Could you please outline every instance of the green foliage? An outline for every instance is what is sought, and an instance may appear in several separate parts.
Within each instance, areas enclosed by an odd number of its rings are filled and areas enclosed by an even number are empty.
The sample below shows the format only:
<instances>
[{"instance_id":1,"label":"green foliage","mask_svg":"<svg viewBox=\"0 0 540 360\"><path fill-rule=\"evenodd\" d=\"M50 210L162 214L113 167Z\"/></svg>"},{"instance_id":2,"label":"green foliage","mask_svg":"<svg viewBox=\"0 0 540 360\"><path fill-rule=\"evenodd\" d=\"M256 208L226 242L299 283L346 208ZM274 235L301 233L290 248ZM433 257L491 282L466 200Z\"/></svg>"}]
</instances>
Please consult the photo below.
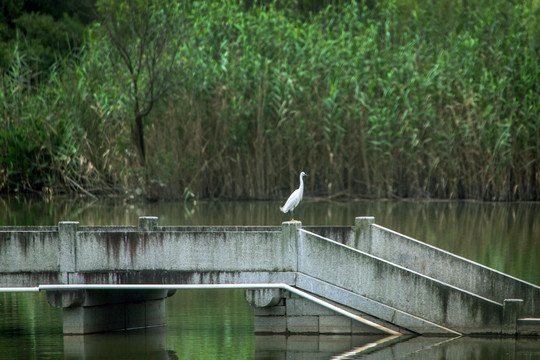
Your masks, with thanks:
<instances>
[{"instance_id":1,"label":"green foliage","mask_svg":"<svg viewBox=\"0 0 540 360\"><path fill-rule=\"evenodd\" d=\"M98 29L107 37L110 52L105 54L105 60L109 60L114 68L118 70L115 75L124 82L125 91L128 95L133 114L131 125L132 138L139 151L144 166L146 158L146 151L143 119L149 115L156 102L172 88L172 74L177 64L176 57L182 38L182 25L183 19L180 10L180 4L176 1L130 0L122 2L107 0L99 0L97 4L97 17L101 25Z\"/></svg>"},{"instance_id":2,"label":"green foliage","mask_svg":"<svg viewBox=\"0 0 540 360\"><path fill-rule=\"evenodd\" d=\"M183 114L182 129L194 127L181 143L183 149L205 150L196 156L198 175L190 182L190 189L204 196L262 197L289 191L301 169L311 174L308 184L312 193L375 197L434 197L500 199L538 198L538 140L527 130L538 126L538 100L531 95L538 92L538 51L532 48L529 25L536 22L531 18L521 18L530 9L524 5L511 6L503 2L491 3L469 2L469 8L453 7L454 2L440 2L436 7L418 2L381 2L371 7L358 2L329 7L305 17L294 12L294 7L278 8L272 3L246 11L235 1L192 4L188 42L184 48L185 72L193 75L175 105L177 113ZM522 146L516 146L516 123L520 130ZM519 112L528 109L525 117Z\"/></svg>"},{"instance_id":3,"label":"green foliage","mask_svg":"<svg viewBox=\"0 0 540 360\"><path fill-rule=\"evenodd\" d=\"M147 169L139 169L128 120L133 117L134 87L126 87L135 74L106 59L114 59L114 39L95 27L90 30L86 47L76 62L59 68L54 81L30 94L15 91L20 96L29 96L28 104L48 92L56 92L70 107L58 107L79 138L76 154L94 167L102 180L128 188L144 187L152 196L181 198L183 188L201 198L259 198L285 196L296 185L299 171L309 173L306 186L310 195L335 196L470 198L492 200L540 199L540 80L538 3L530 0L514 4L504 1L440 1L435 4L418 1L333 2L322 7L310 1L226 1L189 1L173 9L149 8L150 19L159 19L165 10L181 20L181 26L171 28L162 58L174 62L166 73L167 89L146 119ZM11 96L4 111L19 122L22 111ZM141 3L134 1L100 3L118 7L119 11ZM117 26L128 26L130 35L142 27L119 22ZM126 54L137 59L136 46ZM149 75L142 75L141 84L148 84Z\"/></svg>"},{"instance_id":4,"label":"green foliage","mask_svg":"<svg viewBox=\"0 0 540 360\"><path fill-rule=\"evenodd\" d=\"M24 58L16 50L13 56L15 60L7 74L0 74L0 189L12 192L39 191L49 195L59 192L69 191L88 192L80 185L96 183L100 177L93 166L84 155L85 135L76 115L76 107L71 107L70 100L80 104L80 99L66 87L70 82L58 73L63 69L54 69L50 72L47 84L41 88L36 88L31 79L32 72L25 63Z\"/></svg>"}]
</instances>

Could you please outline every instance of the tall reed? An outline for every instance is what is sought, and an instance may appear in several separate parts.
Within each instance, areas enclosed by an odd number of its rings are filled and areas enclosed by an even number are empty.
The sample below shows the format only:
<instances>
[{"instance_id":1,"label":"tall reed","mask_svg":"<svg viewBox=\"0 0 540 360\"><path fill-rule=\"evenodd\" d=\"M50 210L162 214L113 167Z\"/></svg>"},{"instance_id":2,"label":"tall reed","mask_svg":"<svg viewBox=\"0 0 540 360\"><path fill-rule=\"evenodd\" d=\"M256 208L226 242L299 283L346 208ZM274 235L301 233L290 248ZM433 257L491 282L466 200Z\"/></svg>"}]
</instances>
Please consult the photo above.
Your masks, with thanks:
<instances>
[{"instance_id":1,"label":"tall reed","mask_svg":"<svg viewBox=\"0 0 540 360\"><path fill-rule=\"evenodd\" d=\"M540 196L540 72L537 5L530 1L513 4L503 1L443 1L433 5L418 1L346 2L300 13L296 6L263 2L247 6L241 1L230 0L217 2L191 2L182 9L185 22L181 51L175 89L155 109L147 120L148 168L140 168L134 159L135 149L129 141L128 106L122 79L107 76L114 65L107 61L110 44L96 32L92 33L79 60L56 75L57 83L50 83L29 95L31 102L47 90L70 99L69 108L62 107L62 115L79 130L70 133L78 138L75 154L93 167L103 183L140 190L150 196L179 198L191 194L203 198L272 198L285 196L296 185L299 171L308 172L306 193L315 196L471 198L489 200L538 200ZM17 107L1 110L20 120ZM3 172L5 190L14 181Z\"/></svg>"}]
</instances>

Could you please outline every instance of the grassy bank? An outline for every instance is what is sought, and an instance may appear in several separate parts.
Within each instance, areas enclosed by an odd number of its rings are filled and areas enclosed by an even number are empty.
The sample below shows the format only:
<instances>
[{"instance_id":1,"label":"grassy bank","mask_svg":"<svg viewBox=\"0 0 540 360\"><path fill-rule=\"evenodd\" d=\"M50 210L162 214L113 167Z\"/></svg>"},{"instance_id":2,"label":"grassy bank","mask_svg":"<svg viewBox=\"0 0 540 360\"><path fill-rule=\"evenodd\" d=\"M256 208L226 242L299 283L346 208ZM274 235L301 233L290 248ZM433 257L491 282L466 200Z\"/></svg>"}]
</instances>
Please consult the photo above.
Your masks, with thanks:
<instances>
[{"instance_id":1,"label":"grassy bank","mask_svg":"<svg viewBox=\"0 0 540 360\"><path fill-rule=\"evenodd\" d=\"M130 123L131 106L126 91L126 74L110 59L111 45L100 26L89 28L87 44L76 57L59 61L47 81L37 84L29 82L25 59L15 56L11 68L1 74L0 183L1 191L96 192L105 190L144 194L149 197L181 197L191 193L203 198L269 198L285 196L297 184L299 171L308 172L306 190L309 195L327 196L467 198L491 200L540 200L540 56L538 3L529 0L516 5L501 1L437 2L437 6L418 1L383 1L376 4L348 3L310 11L300 11L294 6L246 6L235 1L195 2L181 9L184 22L178 37L182 42L174 75L174 86L145 119L147 160L141 165L132 141Z\"/></svg>"}]
</instances>

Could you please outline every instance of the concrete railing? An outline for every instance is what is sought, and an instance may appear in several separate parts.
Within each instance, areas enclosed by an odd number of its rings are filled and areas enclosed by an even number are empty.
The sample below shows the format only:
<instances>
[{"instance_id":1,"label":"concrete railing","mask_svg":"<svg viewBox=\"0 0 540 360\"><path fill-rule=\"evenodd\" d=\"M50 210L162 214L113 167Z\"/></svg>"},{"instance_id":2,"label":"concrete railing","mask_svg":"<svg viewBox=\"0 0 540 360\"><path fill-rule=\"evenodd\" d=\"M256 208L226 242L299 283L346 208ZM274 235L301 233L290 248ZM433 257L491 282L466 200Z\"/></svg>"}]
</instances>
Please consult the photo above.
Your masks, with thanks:
<instances>
[{"instance_id":1,"label":"concrete railing","mask_svg":"<svg viewBox=\"0 0 540 360\"><path fill-rule=\"evenodd\" d=\"M0 287L31 286L46 284L181 283L227 283L278 282L292 284L296 267L296 258L289 249L295 246L289 240L290 236L283 236L280 227L192 227L157 227L157 218L143 218L138 227L101 227L81 226L76 222L60 222L58 227L47 227L1 228L0 233Z\"/></svg>"},{"instance_id":2,"label":"concrete railing","mask_svg":"<svg viewBox=\"0 0 540 360\"><path fill-rule=\"evenodd\" d=\"M418 273L363 252L321 237L315 234L302 230L299 237L298 254L298 271L339 287L368 298L465 334L484 333L500 334L503 318L503 305L461 290Z\"/></svg>"},{"instance_id":3,"label":"concrete railing","mask_svg":"<svg viewBox=\"0 0 540 360\"><path fill-rule=\"evenodd\" d=\"M520 311L521 317L531 317L540 318L540 287L495 270L388 229L373 223L374 218L370 217L356 218L357 233L354 241L351 245L357 249L450 285L502 304L507 299L523 299L523 304Z\"/></svg>"},{"instance_id":4,"label":"concrete railing","mask_svg":"<svg viewBox=\"0 0 540 360\"><path fill-rule=\"evenodd\" d=\"M353 227L306 228L317 233L303 229L300 222L286 222L280 227L160 227L156 217L141 217L138 226L102 227L81 226L76 222L62 222L56 227L0 228L0 287L19 287L52 284L281 284L290 285L416 333L453 334L485 334L516 333L520 301L503 303L504 298L497 301L476 293L474 286L481 288L481 282L470 285L474 289L466 289L428 273L430 261L447 261L451 256L430 247L423 247L407 238L367 222L356 221L356 235ZM422 269L400 264L408 257L418 263L425 262ZM79 304L78 294L75 299L59 297L58 303ZM524 293L518 291L513 296L521 300ZM339 242L324 237L319 234L335 237ZM161 312L156 312L156 318L161 319ZM88 298L95 302L93 295ZM407 242L412 250L407 250ZM532 293L533 303L536 295Z\"/></svg>"}]
</instances>

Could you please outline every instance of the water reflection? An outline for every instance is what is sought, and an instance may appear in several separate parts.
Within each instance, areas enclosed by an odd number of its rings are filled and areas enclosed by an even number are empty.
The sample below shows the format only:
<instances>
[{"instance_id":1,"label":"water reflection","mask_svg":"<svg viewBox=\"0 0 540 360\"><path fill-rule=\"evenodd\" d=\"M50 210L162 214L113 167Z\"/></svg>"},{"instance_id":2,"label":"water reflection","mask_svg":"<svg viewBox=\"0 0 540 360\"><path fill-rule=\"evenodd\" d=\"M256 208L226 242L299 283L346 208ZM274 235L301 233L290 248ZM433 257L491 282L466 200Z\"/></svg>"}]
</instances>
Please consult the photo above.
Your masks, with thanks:
<instances>
[{"instance_id":1,"label":"water reflection","mask_svg":"<svg viewBox=\"0 0 540 360\"><path fill-rule=\"evenodd\" d=\"M60 309L56 309L49 306L46 300L45 294L31 293L0 293L0 359L58 359L58 354L63 354L61 313Z\"/></svg>"},{"instance_id":2,"label":"water reflection","mask_svg":"<svg viewBox=\"0 0 540 360\"><path fill-rule=\"evenodd\" d=\"M130 359L134 360L153 359L159 360L178 359L174 351L168 350L166 344L167 331L166 327L156 327L146 329L134 330L126 332L116 332L99 334L81 335L69 335L63 337L64 351L64 359L68 360L75 359Z\"/></svg>"},{"instance_id":3,"label":"water reflection","mask_svg":"<svg viewBox=\"0 0 540 360\"><path fill-rule=\"evenodd\" d=\"M358 336L338 335L293 335L289 336L281 335L257 335L255 338L255 359L278 360L279 359L342 359L350 358L350 356L359 354L363 348L372 348L368 346L376 343L381 340L381 336L371 335Z\"/></svg>"},{"instance_id":4,"label":"water reflection","mask_svg":"<svg viewBox=\"0 0 540 360\"><path fill-rule=\"evenodd\" d=\"M179 359L248 359L253 358L254 350L254 320L253 309L245 302L243 290L178 290L176 294L166 300L167 340L167 348L175 353Z\"/></svg>"},{"instance_id":5,"label":"water reflection","mask_svg":"<svg viewBox=\"0 0 540 360\"><path fill-rule=\"evenodd\" d=\"M61 311L48 305L44 293L0 293L0 340L1 358L20 360L27 359L255 359L451 359L540 359L540 338L492 338L468 337L448 338L404 336L390 339L374 335L364 336L332 335L253 335L253 310L243 299L243 292L239 290L190 290L180 291L166 300L167 314L167 326L124 332L117 332L79 336L63 336L61 329Z\"/></svg>"},{"instance_id":6,"label":"water reflection","mask_svg":"<svg viewBox=\"0 0 540 360\"><path fill-rule=\"evenodd\" d=\"M540 344L537 339L529 338L486 338L470 337L446 338L430 337L420 336L407 339L390 344L371 348L354 355L354 350L350 352L350 356L342 357L337 357L343 359L368 359L372 360L401 359L446 359L450 360L473 359L537 359L540 355Z\"/></svg>"}]
</instances>

